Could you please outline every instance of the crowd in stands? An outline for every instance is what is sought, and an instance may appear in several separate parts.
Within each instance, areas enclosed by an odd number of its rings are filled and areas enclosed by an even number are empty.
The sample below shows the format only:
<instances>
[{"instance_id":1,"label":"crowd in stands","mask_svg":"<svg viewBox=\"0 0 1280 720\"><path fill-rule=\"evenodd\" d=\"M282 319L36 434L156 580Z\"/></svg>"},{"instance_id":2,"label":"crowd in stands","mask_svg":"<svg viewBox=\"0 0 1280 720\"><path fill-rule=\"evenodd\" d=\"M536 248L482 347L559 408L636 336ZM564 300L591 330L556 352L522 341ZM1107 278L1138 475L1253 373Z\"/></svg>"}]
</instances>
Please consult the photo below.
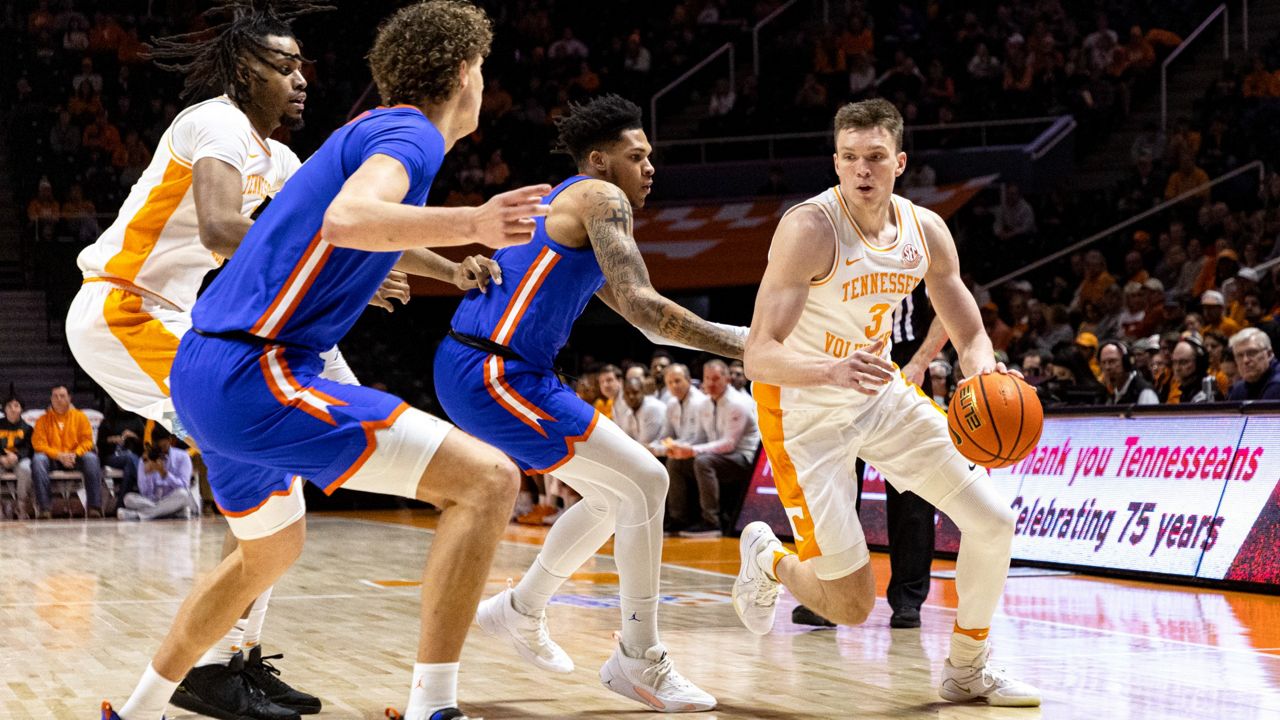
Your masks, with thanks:
<instances>
[{"instance_id":1,"label":"crowd in stands","mask_svg":"<svg viewBox=\"0 0 1280 720\"><path fill-rule=\"evenodd\" d=\"M113 514L120 520L143 520L198 517L202 506L190 449L171 435L164 427L116 408L106 416L95 410L84 411L74 406L67 388L59 384L51 389L49 405L42 410L26 410L21 399L12 395L5 401L0 426L0 500L6 501L0 512L3 517L49 519L55 514L99 518ZM68 491L54 497L54 483L69 483L77 499Z\"/></svg>"},{"instance_id":2,"label":"crowd in stands","mask_svg":"<svg viewBox=\"0 0 1280 720\"><path fill-rule=\"evenodd\" d=\"M1104 133L1129 114L1132 98L1155 87L1160 62L1215 5L1195 0L1168 2L1070 3L1059 0L1004 0L958 3L939 0L877 3L856 1L831 4L832 19L783 37L767 56L771 71L768 85L749 75L734 89L723 83L713 91L707 108L709 132L720 134L820 130L827 126L834 109L845 102L879 95L897 104L909 126L1000 118L1028 118L1070 113L1076 117L1086 141ZM771 112L774 107L789 107L790 114Z\"/></svg>"}]
</instances>

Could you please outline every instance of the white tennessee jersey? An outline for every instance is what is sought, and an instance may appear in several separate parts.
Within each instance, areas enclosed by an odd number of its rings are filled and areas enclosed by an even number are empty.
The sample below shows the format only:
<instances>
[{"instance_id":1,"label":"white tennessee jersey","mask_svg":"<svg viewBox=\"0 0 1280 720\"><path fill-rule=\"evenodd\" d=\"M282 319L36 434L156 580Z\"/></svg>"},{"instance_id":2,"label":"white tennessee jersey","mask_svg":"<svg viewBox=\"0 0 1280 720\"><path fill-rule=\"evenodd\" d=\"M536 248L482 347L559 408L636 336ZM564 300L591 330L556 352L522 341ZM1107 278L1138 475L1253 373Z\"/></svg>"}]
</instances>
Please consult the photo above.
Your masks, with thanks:
<instances>
[{"instance_id":1,"label":"white tennessee jersey","mask_svg":"<svg viewBox=\"0 0 1280 720\"><path fill-rule=\"evenodd\" d=\"M180 112L162 136L152 160L132 189L111 226L91 245L81 252L77 262L86 279L97 278L127 283L155 295L182 310L191 310L205 273L219 266L223 259L200 244L191 169L201 158L214 157L236 168L242 176L242 213L247 217L268 197L274 195L300 166L299 159L286 145L258 135L247 116L224 95L193 105Z\"/></svg>"},{"instance_id":2,"label":"white tennessee jersey","mask_svg":"<svg viewBox=\"0 0 1280 720\"><path fill-rule=\"evenodd\" d=\"M812 282L801 317L784 343L786 347L808 356L839 359L866 348L882 338L887 341L880 356L889 361L895 309L924 278L930 263L930 255L915 204L905 198L891 194L890 223L898 228L895 241L887 246L877 246L861 231L836 187L795 206L789 212L806 205L817 206L826 216L835 231L836 251L833 266L824 277ZM851 389L830 387L784 388L779 397L782 408L837 407L864 403L870 398Z\"/></svg>"}]
</instances>

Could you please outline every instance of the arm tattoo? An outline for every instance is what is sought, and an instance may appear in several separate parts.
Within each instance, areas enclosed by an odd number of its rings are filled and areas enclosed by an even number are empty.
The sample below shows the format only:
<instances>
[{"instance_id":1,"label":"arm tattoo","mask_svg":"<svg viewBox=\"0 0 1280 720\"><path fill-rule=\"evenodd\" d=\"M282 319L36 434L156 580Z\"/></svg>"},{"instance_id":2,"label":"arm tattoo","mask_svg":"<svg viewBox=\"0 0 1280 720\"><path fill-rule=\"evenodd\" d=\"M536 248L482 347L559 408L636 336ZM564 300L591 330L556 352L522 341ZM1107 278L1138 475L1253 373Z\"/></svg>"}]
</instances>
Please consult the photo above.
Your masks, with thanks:
<instances>
[{"instance_id":1,"label":"arm tattoo","mask_svg":"<svg viewBox=\"0 0 1280 720\"><path fill-rule=\"evenodd\" d=\"M633 221L631 202L620 188L611 187L605 190L593 191L587 205L585 223L598 262L621 312L627 320L638 327L655 332L666 338L729 358L742 358L744 340L736 334L713 325L661 295L653 289L645 263L632 235Z\"/></svg>"}]
</instances>

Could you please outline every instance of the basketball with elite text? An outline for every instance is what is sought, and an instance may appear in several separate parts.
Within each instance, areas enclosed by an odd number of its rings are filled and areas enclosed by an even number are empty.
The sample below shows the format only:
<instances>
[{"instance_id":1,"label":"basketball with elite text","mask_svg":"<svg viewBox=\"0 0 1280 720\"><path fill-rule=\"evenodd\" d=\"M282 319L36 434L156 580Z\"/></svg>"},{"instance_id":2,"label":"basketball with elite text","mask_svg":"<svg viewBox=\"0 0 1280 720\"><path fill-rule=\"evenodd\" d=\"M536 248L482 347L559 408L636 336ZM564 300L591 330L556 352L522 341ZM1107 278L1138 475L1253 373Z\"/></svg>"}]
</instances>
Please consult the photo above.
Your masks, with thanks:
<instances>
[{"instance_id":1,"label":"basketball with elite text","mask_svg":"<svg viewBox=\"0 0 1280 720\"><path fill-rule=\"evenodd\" d=\"M1015 375L989 372L961 382L952 397L947 413L950 436L958 451L972 462L993 469L1011 466L1024 458L1036 447L1043 428L1043 409L1034 389Z\"/></svg>"}]
</instances>

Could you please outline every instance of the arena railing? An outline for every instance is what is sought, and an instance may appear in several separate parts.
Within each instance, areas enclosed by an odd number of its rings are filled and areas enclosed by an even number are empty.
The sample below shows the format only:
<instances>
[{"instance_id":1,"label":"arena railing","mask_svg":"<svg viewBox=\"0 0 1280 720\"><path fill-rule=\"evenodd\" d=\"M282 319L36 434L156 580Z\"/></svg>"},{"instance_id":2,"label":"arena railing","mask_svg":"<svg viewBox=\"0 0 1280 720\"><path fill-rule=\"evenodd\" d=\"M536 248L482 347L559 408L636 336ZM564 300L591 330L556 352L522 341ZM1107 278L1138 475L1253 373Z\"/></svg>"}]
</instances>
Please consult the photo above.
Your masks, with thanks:
<instances>
[{"instance_id":1,"label":"arena railing","mask_svg":"<svg viewBox=\"0 0 1280 720\"><path fill-rule=\"evenodd\" d=\"M1222 20L1223 59L1227 60L1230 56L1229 27L1229 11L1227 5L1223 3L1213 10L1198 27L1179 44L1162 62L1160 73L1161 130L1166 133L1168 129L1168 69L1172 62L1187 48L1220 16ZM1248 48L1247 9L1247 0L1243 1L1244 28L1244 45L1246 53Z\"/></svg>"},{"instance_id":2,"label":"arena railing","mask_svg":"<svg viewBox=\"0 0 1280 720\"><path fill-rule=\"evenodd\" d=\"M979 286L980 290L989 290L1022 276L1059 259L1070 255L1099 241L1195 196L1200 195L1215 186L1251 171L1257 171L1259 185L1265 180L1265 166L1262 160L1256 160L1232 170L1211 180L1207 183L1188 190L1179 195L1046 256ZM1258 268L1269 267L1272 263L1266 263Z\"/></svg>"},{"instance_id":3,"label":"arena railing","mask_svg":"<svg viewBox=\"0 0 1280 720\"><path fill-rule=\"evenodd\" d=\"M684 73L655 93L650 100L650 113L651 131L649 135L650 140L656 147L657 143L659 122L657 113L659 99L675 89L723 54L727 53L729 66L728 75L729 83L731 88L736 88L736 51L733 42L727 42Z\"/></svg>"},{"instance_id":4,"label":"arena railing","mask_svg":"<svg viewBox=\"0 0 1280 720\"><path fill-rule=\"evenodd\" d=\"M789 0L767 16L761 19L751 30L752 38L752 62L753 74L758 78L760 77L761 67L760 36L761 30L773 22L780 16L801 1L799 0ZM824 16L830 12L825 7L826 3L824 1Z\"/></svg>"},{"instance_id":5,"label":"arena railing","mask_svg":"<svg viewBox=\"0 0 1280 720\"><path fill-rule=\"evenodd\" d=\"M1019 145L1036 145L1041 155L1053 147L1075 124L1070 116L1063 115L911 126L904 128L904 150L909 153L917 150L917 138L923 135L971 131L976 148L1010 144L1006 136L994 141L990 138L994 130L1028 128L1027 139ZM808 141L831 141L831 130L809 132L764 134L660 141L654 140L653 144L656 149L683 147L699 147L699 163L707 163L707 147L747 144L757 147L764 143L768 161L780 157L778 144ZM811 146L806 145L802 152L787 157L813 156ZM1050 131L1053 135L1046 147L1044 135Z\"/></svg>"}]
</instances>

